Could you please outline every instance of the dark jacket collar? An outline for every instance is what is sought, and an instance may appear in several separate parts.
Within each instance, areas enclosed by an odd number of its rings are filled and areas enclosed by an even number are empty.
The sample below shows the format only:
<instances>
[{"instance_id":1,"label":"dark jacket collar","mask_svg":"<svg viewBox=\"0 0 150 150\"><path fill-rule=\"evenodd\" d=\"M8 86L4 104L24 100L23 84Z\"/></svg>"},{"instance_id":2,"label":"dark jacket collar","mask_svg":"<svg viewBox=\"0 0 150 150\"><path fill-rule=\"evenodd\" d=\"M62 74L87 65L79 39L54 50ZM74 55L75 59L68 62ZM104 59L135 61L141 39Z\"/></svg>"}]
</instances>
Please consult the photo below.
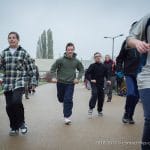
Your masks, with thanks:
<instances>
[{"instance_id":1,"label":"dark jacket collar","mask_svg":"<svg viewBox=\"0 0 150 150\"><path fill-rule=\"evenodd\" d=\"M75 53L73 53L73 57L70 59L76 58L77 54ZM66 54L66 51L64 54L65 59L66 58L68 58Z\"/></svg>"},{"instance_id":2,"label":"dark jacket collar","mask_svg":"<svg viewBox=\"0 0 150 150\"><path fill-rule=\"evenodd\" d=\"M22 47L20 45L17 49L18 51L22 49ZM10 47L9 47L5 50L8 51Z\"/></svg>"}]
</instances>

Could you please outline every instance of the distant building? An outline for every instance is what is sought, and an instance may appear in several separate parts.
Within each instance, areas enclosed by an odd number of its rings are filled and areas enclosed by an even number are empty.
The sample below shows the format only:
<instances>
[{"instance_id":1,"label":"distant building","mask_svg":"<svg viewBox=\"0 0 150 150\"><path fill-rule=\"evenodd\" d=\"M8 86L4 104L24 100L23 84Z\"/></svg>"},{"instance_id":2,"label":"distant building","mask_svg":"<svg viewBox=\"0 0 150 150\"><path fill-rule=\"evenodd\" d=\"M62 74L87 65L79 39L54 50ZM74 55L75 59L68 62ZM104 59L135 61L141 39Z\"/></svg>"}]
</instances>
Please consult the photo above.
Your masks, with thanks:
<instances>
[{"instance_id":1,"label":"distant building","mask_svg":"<svg viewBox=\"0 0 150 150\"><path fill-rule=\"evenodd\" d=\"M40 74L41 73L44 73L50 71L50 69L52 65L55 61L57 59L35 59L35 62L39 69ZM90 60L81 60L82 64L83 64L85 69L89 68L87 67L93 62Z\"/></svg>"}]
</instances>

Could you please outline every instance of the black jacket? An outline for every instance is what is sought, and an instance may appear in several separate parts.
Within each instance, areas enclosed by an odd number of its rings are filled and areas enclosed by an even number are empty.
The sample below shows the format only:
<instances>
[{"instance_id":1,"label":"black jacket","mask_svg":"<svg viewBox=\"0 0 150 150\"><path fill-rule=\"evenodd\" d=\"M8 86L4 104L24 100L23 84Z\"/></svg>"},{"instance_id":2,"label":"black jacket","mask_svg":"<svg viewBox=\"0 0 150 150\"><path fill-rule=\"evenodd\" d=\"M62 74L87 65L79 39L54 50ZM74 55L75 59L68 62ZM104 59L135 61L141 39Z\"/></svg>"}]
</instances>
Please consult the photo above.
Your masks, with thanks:
<instances>
[{"instance_id":1,"label":"black jacket","mask_svg":"<svg viewBox=\"0 0 150 150\"><path fill-rule=\"evenodd\" d=\"M124 41L121 48L120 52L117 58L116 59L116 70L118 71L122 71L122 69L125 75L136 76L138 71L138 69L140 62L140 53L136 50L138 49L132 48L126 48L126 41Z\"/></svg>"},{"instance_id":2,"label":"black jacket","mask_svg":"<svg viewBox=\"0 0 150 150\"><path fill-rule=\"evenodd\" d=\"M103 86L104 84L104 79L105 77L108 81L109 79L109 74L107 69L104 64L100 63L94 63L90 65L86 72L85 77L87 79L90 81L92 80L96 80L96 84L99 84Z\"/></svg>"},{"instance_id":3,"label":"black jacket","mask_svg":"<svg viewBox=\"0 0 150 150\"><path fill-rule=\"evenodd\" d=\"M109 60L108 62L106 61L104 61L104 64L108 70L109 75L111 76L115 76L115 65L113 66L114 63L113 60Z\"/></svg>"}]
</instances>

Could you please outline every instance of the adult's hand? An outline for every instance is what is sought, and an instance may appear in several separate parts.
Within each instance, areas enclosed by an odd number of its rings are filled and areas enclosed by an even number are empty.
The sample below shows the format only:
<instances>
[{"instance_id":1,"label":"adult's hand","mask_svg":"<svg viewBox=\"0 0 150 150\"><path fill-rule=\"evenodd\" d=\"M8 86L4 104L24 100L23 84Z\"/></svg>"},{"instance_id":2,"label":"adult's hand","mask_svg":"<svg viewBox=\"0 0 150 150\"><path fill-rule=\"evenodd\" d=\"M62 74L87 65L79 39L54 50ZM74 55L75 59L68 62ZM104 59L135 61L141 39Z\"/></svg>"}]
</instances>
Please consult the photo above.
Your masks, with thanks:
<instances>
[{"instance_id":1,"label":"adult's hand","mask_svg":"<svg viewBox=\"0 0 150 150\"><path fill-rule=\"evenodd\" d=\"M96 80L91 80L92 83L96 83Z\"/></svg>"},{"instance_id":2,"label":"adult's hand","mask_svg":"<svg viewBox=\"0 0 150 150\"><path fill-rule=\"evenodd\" d=\"M32 90L35 90L36 86L34 85L32 85Z\"/></svg>"},{"instance_id":3,"label":"adult's hand","mask_svg":"<svg viewBox=\"0 0 150 150\"><path fill-rule=\"evenodd\" d=\"M1 79L0 81L0 85L2 85L3 81Z\"/></svg>"},{"instance_id":4,"label":"adult's hand","mask_svg":"<svg viewBox=\"0 0 150 150\"><path fill-rule=\"evenodd\" d=\"M150 44L147 43L143 41L137 40L135 44L135 45L137 49L140 53L145 53L149 51L150 51Z\"/></svg>"},{"instance_id":5,"label":"adult's hand","mask_svg":"<svg viewBox=\"0 0 150 150\"><path fill-rule=\"evenodd\" d=\"M107 82L110 86L111 85L111 81L108 80Z\"/></svg>"},{"instance_id":6,"label":"adult's hand","mask_svg":"<svg viewBox=\"0 0 150 150\"><path fill-rule=\"evenodd\" d=\"M77 80L76 78L74 81L74 84L78 84L79 82L78 78Z\"/></svg>"},{"instance_id":7,"label":"adult's hand","mask_svg":"<svg viewBox=\"0 0 150 150\"><path fill-rule=\"evenodd\" d=\"M57 83L57 79L56 78L52 78L51 81L53 83Z\"/></svg>"},{"instance_id":8,"label":"adult's hand","mask_svg":"<svg viewBox=\"0 0 150 150\"><path fill-rule=\"evenodd\" d=\"M129 38L127 42L128 46L132 48L136 48L140 53L145 53L149 51L150 51L150 44L145 42L146 41L142 41L137 39L131 39Z\"/></svg>"}]
</instances>

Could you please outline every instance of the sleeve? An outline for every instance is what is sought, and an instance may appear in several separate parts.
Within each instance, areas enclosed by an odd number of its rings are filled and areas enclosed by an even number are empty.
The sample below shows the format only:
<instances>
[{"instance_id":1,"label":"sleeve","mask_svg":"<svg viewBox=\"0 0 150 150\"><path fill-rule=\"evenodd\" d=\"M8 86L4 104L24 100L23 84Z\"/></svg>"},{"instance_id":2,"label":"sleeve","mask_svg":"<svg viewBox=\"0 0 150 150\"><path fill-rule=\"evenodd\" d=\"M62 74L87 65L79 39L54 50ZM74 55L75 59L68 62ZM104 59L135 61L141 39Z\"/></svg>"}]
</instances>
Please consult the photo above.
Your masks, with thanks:
<instances>
[{"instance_id":1,"label":"sleeve","mask_svg":"<svg viewBox=\"0 0 150 150\"><path fill-rule=\"evenodd\" d=\"M148 15L144 17L140 20L134 25L132 26L129 32L129 37L128 35L127 40L133 38L133 39L144 40L145 38L145 30L146 24L148 20L149 17L150 19L150 14L148 14Z\"/></svg>"},{"instance_id":2,"label":"sleeve","mask_svg":"<svg viewBox=\"0 0 150 150\"><path fill-rule=\"evenodd\" d=\"M36 74L36 68L35 64L34 64L32 59L28 53L26 51L25 56L25 61L26 69L28 70L26 70L29 74L31 78L31 85L37 85Z\"/></svg>"},{"instance_id":3,"label":"sleeve","mask_svg":"<svg viewBox=\"0 0 150 150\"><path fill-rule=\"evenodd\" d=\"M91 64L88 68L85 75L85 78L90 81L92 80L91 75L93 71L93 65Z\"/></svg>"},{"instance_id":4,"label":"sleeve","mask_svg":"<svg viewBox=\"0 0 150 150\"><path fill-rule=\"evenodd\" d=\"M116 59L116 71L119 71L123 70L123 66L125 55L126 55L125 50L126 41L124 41L121 48L120 52Z\"/></svg>"},{"instance_id":5,"label":"sleeve","mask_svg":"<svg viewBox=\"0 0 150 150\"><path fill-rule=\"evenodd\" d=\"M0 55L0 70L4 70L5 65L4 56L4 50Z\"/></svg>"},{"instance_id":6,"label":"sleeve","mask_svg":"<svg viewBox=\"0 0 150 150\"><path fill-rule=\"evenodd\" d=\"M79 71L77 79L79 79L77 80L81 79L84 73L84 69L83 65L79 60L77 67L78 72Z\"/></svg>"},{"instance_id":7,"label":"sleeve","mask_svg":"<svg viewBox=\"0 0 150 150\"><path fill-rule=\"evenodd\" d=\"M39 81L39 79L40 76L38 66L36 66L36 76Z\"/></svg>"},{"instance_id":8,"label":"sleeve","mask_svg":"<svg viewBox=\"0 0 150 150\"><path fill-rule=\"evenodd\" d=\"M61 63L61 59L57 59L51 67L50 72L51 77L53 78L57 78L57 71L60 65L61 65L60 61Z\"/></svg>"}]
</instances>

